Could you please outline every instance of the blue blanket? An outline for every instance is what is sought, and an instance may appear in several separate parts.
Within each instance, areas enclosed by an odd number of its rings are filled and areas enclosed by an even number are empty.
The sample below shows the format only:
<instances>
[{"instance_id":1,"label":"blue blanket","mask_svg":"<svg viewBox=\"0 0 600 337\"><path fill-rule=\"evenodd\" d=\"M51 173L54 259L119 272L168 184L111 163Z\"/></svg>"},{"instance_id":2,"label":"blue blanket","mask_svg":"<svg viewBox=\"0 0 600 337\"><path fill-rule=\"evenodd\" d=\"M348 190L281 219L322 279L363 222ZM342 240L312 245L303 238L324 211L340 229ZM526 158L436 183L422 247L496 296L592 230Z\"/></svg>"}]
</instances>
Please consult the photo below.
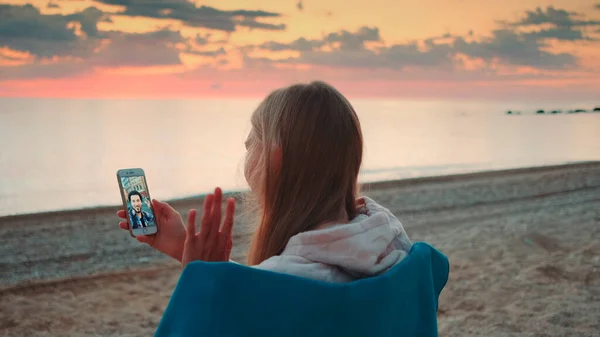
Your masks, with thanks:
<instances>
[{"instance_id":1,"label":"blue blanket","mask_svg":"<svg viewBox=\"0 0 600 337\"><path fill-rule=\"evenodd\" d=\"M266 271L232 263L216 263L194 262L188 265L183 272L157 329L155 336L193 336L216 337L236 336L277 337L286 336L331 337L370 336L376 337L395 336L437 336L437 312L438 298L447 281L449 273L448 259L440 252L426 243L418 242L413 245L409 256L384 275L342 284L334 284Z\"/></svg>"}]
</instances>

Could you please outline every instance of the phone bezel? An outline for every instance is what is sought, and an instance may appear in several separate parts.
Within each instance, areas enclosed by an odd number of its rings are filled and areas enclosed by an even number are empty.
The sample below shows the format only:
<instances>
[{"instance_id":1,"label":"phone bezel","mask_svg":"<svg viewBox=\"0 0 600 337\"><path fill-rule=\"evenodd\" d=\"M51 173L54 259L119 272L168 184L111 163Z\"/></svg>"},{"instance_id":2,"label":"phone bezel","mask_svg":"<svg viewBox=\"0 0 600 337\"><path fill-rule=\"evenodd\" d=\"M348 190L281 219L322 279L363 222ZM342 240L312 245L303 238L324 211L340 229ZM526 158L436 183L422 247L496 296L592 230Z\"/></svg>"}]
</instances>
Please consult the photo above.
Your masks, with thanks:
<instances>
[{"instance_id":1,"label":"phone bezel","mask_svg":"<svg viewBox=\"0 0 600 337\"><path fill-rule=\"evenodd\" d=\"M131 168L127 169L121 169L117 171L117 176L119 187L121 197L124 209L126 212L126 217L129 229L130 235L133 237L148 235L153 235L157 233L159 224L152 202L150 205L151 210L155 216L155 220L156 226L152 226L145 228L146 232L144 234L144 229L137 229L133 230L131 224L127 211L128 207L127 202L127 196L123 192L123 188L121 179L122 177L143 176L146 185L146 189L149 197L151 196L146 176L144 170L140 168Z\"/></svg>"}]
</instances>

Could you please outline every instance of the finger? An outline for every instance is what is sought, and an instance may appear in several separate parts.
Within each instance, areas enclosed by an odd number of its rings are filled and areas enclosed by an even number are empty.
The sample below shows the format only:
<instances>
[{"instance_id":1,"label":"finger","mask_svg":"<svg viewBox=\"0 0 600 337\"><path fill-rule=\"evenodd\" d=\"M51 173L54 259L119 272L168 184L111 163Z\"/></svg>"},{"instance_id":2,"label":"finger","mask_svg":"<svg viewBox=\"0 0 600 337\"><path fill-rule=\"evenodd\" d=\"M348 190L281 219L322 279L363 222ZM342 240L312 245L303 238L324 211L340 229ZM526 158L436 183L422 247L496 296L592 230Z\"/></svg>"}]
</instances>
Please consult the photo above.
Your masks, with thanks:
<instances>
[{"instance_id":1,"label":"finger","mask_svg":"<svg viewBox=\"0 0 600 337\"><path fill-rule=\"evenodd\" d=\"M212 224L211 221L211 212L213 201L213 194L208 194L205 199L202 218L201 223L201 227L200 232L201 238L206 239L210 233Z\"/></svg>"},{"instance_id":2,"label":"finger","mask_svg":"<svg viewBox=\"0 0 600 337\"><path fill-rule=\"evenodd\" d=\"M222 193L221 189L217 187L215 190L214 197L213 206L211 210L213 221L217 222L220 226L221 222L222 202Z\"/></svg>"},{"instance_id":3,"label":"finger","mask_svg":"<svg viewBox=\"0 0 600 337\"><path fill-rule=\"evenodd\" d=\"M117 212L117 216L121 218L126 219L126 214L125 210L120 210L118 211Z\"/></svg>"},{"instance_id":4,"label":"finger","mask_svg":"<svg viewBox=\"0 0 600 337\"><path fill-rule=\"evenodd\" d=\"M192 238L195 236L196 230L195 221L196 223L196 211L197 210L194 209L190 210L188 215L187 234L188 238Z\"/></svg>"},{"instance_id":5,"label":"finger","mask_svg":"<svg viewBox=\"0 0 600 337\"><path fill-rule=\"evenodd\" d=\"M234 221L235 205L235 199L233 198L229 198L227 203L226 214L223 226L222 231L226 238L230 238L232 234L232 230Z\"/></svg>"},{"instance_id":6,"label":"finger","mask_svg":"<svg viewBox=\"0 0 600 337\"><path fill-rule=\"evenodd\" d=\"M214 240L218 234L219 230L221 226L222 210L222 193L221 189L217 187L215 190L215 195L213 203L212 212L212 227L216 227L211 229L209 236L209 240Z\"/></svg>"},{"instance_id":7,"label":"finger","mask_svg":"<svg viewBox=\"0 0 600 337\"><path fill-rule=\"evenodd\" d=\"M139 242L144 243L150 244L150 242L152 238L149 236L143 235L141 236L137 236L136 238Z\"/></svg>"},{"instance_id":8,"label":"finger","mask_svg":"<svg viewBox=\"0 0 600 337\"><path fill-rule=\"evenodd\" d=\"M119 225L121 229L128 230L129 228L128 222L124 221L120 221L122 222L119 222Z\"/></svg>"},{"instance_id":9,"label":"finger","mask_svg":"<svg viewBox=\"0 0 600 337\"><path fill-rule=\"evenodd\" d=\"M153 207L156 213L157 212L162 212L165 207L166 203L161 202L155 199L153 199L152 202Z\"/></svg>"}]
</instances>

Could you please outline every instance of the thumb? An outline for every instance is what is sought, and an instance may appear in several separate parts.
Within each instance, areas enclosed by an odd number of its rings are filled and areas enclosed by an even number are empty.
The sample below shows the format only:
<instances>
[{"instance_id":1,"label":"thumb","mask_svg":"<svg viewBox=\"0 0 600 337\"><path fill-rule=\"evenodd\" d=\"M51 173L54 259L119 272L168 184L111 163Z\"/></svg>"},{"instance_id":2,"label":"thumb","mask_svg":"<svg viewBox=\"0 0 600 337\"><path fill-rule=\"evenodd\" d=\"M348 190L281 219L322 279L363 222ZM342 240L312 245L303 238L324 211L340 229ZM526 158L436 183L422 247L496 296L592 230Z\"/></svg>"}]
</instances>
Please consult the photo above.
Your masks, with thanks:
<instances>
[{"instance_id":1,"label":"thumb","mask_svg":"<svg viewBox=\"0 0 600 337\"><path fill-rule=\"evenodd\" d=\"M158 200L154 199L153 198L152 203L154 207L157 212L163 212L173 208L170 205L165 202L162 202Z\"/></svg>"},{"instance_id":2,"label":"thumb","mask_svg":"<svg viewBox=\"0 0 600 337\"><path fill-rule=\"evenodd\" d=\"M139 242L144 243L145 243L149 244L151 240L152 239L148 236L144 235L140 236L137 236L136 238Z\"/></svg>"}]
</instances>

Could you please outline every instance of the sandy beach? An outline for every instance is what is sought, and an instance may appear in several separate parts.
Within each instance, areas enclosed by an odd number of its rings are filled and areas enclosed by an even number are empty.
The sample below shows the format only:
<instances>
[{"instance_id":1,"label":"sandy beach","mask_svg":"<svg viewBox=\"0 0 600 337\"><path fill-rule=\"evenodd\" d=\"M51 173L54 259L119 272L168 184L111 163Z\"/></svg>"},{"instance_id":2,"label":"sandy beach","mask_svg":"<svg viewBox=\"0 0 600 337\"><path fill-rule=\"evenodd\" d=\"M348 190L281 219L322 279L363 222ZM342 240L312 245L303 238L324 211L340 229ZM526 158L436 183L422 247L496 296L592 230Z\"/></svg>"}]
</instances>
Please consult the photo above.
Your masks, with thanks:
<instances>
[{"instance_id":1,"label":"sandy beach","mask_svg":"<svg viewBox=\"0 0 600 337\"><path fill-rule=\"evenodd\" d=\"M582 163L569 165L375 183L364 186L364 193L388 208L399 217L412 241L426 241L444 252L451 261L450 279L440 298L439 319L439 336L600 336L600 163ZM81 210L6 217L0 218L0 336L152 336L179 276L180 268L177 263L139 243L119 228L116 206ZM233 259L244 262L249 232L242 225L235 227ZM190 207L201 208L202 197L171 202L185 217ZM243 208L238 206L239 215L236 221L242 222Z\"/></svg>"}]
</instances>

